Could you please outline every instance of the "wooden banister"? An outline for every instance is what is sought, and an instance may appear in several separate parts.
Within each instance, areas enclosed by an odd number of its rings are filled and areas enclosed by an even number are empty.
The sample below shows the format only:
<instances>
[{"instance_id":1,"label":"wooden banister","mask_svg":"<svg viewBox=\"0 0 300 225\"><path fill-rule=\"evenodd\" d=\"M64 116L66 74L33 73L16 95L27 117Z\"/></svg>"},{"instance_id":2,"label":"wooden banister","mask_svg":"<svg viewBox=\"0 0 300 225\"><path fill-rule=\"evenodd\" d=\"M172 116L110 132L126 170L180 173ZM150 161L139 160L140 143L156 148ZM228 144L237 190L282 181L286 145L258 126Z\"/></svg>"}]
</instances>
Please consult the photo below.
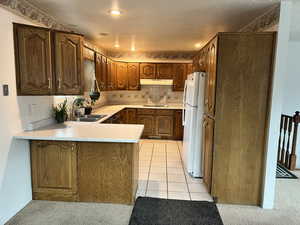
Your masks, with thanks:
<instances>
[{"instance_id":1,"label":"wooden banister","mask_svg":"<svg viewBox=\"0 0 300 225\"><path fill-rule=\"evenodd\" d=\"M278 144L278 154L277 161L284 166L290 170L294 170L296 166L296 161L297 157L296 154L297 138L298 130L298 125L300 122L300 115L299 111L297 111L294 116L290 116L282 114L281 117L280 126L280 130Z\"/></svg>"}]
</instances>

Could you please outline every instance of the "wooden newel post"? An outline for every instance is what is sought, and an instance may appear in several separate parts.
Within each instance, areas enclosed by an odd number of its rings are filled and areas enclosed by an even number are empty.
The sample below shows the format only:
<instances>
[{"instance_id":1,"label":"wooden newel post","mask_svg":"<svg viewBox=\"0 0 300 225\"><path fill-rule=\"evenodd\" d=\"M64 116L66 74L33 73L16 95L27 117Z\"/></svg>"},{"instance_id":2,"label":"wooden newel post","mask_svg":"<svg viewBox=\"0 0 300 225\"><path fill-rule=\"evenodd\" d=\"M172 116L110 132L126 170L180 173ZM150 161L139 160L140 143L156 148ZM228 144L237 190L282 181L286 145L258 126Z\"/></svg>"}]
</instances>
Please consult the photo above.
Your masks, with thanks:
<instances>
[{"instance_id":1,"label":"wooden newel post","mask_svg":"<svg viewBox=\"0 0 300 225\"><path fill-rule=\"evenodd\" d=\"M298 129L298 125L300 122L300 113L298 110L293 117L294 127L294 131L292 143L292 151L290 156L290 160L289 169L291 170L295 170L296 164L296 153L297 139Z\"/></svg>"}]
</instances>

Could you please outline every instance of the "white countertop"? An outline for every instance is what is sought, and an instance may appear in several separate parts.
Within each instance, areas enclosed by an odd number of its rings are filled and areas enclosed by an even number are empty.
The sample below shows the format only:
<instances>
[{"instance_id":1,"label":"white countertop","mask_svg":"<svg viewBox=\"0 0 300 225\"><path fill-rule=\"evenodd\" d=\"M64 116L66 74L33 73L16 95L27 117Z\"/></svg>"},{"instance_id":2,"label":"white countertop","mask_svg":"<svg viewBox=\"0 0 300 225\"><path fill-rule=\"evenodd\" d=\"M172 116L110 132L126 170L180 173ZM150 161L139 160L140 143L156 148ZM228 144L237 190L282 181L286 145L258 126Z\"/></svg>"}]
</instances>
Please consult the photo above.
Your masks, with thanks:
<instances>
[{"instance_id":1,"label":"white countertop","mask_svg":"<svg viewBox=\"0 0 300 225\"><path fill-rule=\"evenodd\" d=\"M108 105L93 110L93 114L101 114L106 116L100 120L96 122L80 122L70 121L63 124L56 124L44 127L31 131L25 131L15 135L14 137L17 139L34 140L46 140L69 141L96 142L111 142L134 143L138 143L141 137L145 125L125 124L102 124L102 122L121 110L125 108L136 108L159 109L182 109L182 105L170 105L166 107L148 107L141 105Z\"/></svg>"},{"instance_id":2,"label":"white countertop","mask_svg":"<svg viewBox=\"0 0 300 225\"><path fill-rule=\"evenodd\" d=\"M107 142L130 143L138 143L142 134L145 125L116 124L101 124L98 122L89 123L91 122L70 122L72 121L61 124L57 124L49 126L44 127L36 130L30 131L25 131L15 135L14 138L18 139L33 140L46 140L69 141L94 142Z\"/></svg>"}]
</instances>

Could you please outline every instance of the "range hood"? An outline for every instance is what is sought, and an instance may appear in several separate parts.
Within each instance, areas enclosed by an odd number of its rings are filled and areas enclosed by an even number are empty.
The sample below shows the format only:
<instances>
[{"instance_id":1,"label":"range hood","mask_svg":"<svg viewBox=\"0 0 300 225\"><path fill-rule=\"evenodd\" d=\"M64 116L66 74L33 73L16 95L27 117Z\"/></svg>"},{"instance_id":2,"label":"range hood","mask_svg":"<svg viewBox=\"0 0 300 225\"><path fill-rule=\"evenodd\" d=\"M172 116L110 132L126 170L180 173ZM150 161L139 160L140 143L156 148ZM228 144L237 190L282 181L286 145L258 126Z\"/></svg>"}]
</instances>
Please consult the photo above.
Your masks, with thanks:
<instances>
[{"instance_id":1,"label":"range hood","mask_svg":"<svg viewBox=\"0 0 300 225\"><path fill-rule=\"evenodd\" d=\"M172 86L173 84L173 80L171 79L140 79L140 85L145 86Z\"/></svg>"}]
</instances>

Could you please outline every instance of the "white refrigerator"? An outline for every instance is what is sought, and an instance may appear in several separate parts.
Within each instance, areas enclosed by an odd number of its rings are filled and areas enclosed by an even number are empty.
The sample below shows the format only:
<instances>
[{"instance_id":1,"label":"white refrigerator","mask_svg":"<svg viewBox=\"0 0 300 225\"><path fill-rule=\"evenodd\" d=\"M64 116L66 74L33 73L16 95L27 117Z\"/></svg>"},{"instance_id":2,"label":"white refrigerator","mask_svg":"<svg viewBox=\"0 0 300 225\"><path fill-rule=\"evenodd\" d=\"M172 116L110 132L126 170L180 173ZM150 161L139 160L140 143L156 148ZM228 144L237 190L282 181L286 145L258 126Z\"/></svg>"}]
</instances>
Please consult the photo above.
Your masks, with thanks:
<instances>
[{"instance_id":1,"label":"white refrigerator","mask_svg":"<svg viewBox=\"0 0 300 225\"><path fill-rule=\"evenodd\" d=\"M202 127L202 123L204 111L204 97L205 77L205 73L200 72L196 72L189 75L185 83L183 98L183 123L184 129L183 148L181 152L182 157L185 169L191 176L196 177L202 177Z\"/></svg>"}]
</instances>

